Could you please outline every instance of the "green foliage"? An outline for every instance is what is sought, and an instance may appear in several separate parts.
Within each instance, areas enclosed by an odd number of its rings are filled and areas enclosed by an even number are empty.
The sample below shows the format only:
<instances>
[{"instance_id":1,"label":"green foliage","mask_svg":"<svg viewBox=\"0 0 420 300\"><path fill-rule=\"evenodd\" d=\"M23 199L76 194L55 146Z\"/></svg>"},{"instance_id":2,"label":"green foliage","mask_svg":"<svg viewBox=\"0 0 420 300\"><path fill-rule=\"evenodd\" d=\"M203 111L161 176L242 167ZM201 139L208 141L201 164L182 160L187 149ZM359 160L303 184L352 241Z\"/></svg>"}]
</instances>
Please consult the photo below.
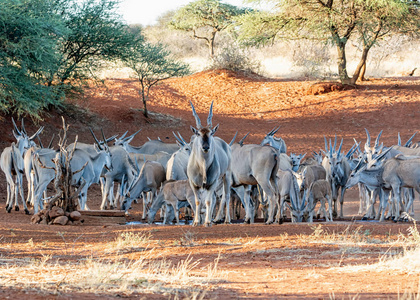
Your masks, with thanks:
<instances>
[{"instance_id":1,"label":"green foliage","mask_svg":"<svg viewBox=\"0 0 420 300\"><path fill-rule=\"evenodd\" d=\"M145 42L133 49L131 55L130 55L123 59L123 63L133 71L140 84L139 93L142 99L144 107L144 115L148 118L147 106L146 106L149 95L150 88L162 80L174 77L187 75L189 72L189 67L187 64L183 63L172 57L170 51L169 52L163 44L152 44L148 42Z\"/></svg>"},{"instance_id":2,"label":"green foliage","mask_svg":"<svg viewBox=\"0 0 420 300\"><path fill-rule=\"evenodd\" d=\"M59 105L64 97L65 91L74 87L76 81L65 81L69 79L77 79L89 77L104 61L120 60L130 55L131 49L144 40L140 29L132 30L125 24L116 12L119 0L0 0L0 111L5 112L15 111L19 114L28 114L36 118L40 118L39 113L50 105Z\"/></svg>"},{"instance_id":3,"label":"green foliage","mask_svg":"<svg viewBox=\"0 0 420 300\"><path fill-rule=\"evenodd\" d=\"M214 28L220 31L224 29L232 23L232 17L245 13L245 10L232 5L223 3L218 0L199 0L190 3L187 5L179 9L174 16L171 25L177 29L187 31L192 31L198 28L207 26L213 29Z\"/></svg>"},{"instance_id":4,"label":"green foliage","mask_svg":"<svg viewBox=\"0 0 420 300\"><path fill-rule=\"evenodd\" d=\"M61 8L65 24L68 29L68 34L63 37L60 52L61 50L63 56L60 65L60 70L56 75L61 82L70 78L82 78L87 76L99 66L100 61L106 60L110 61L123 58L128 55L128 50L137 43L142 42L142 37L137 30L134 34L116 12L118 1L114 0L87 0L83 2L74 0L63 2L64 6Z\"/></svg>"},{"instance_id":5,"label":"green foliage","mask_svg":"<svg viewBox=\"0 0 420 300\"><path fill-rule=\"evenodd\" d=\"M233 17L243 14L249 10L228 4L223 3L219 0L199 0L192 2L176 11L169 26L175 29L194 33L192 37L204 40L209 48L210 52L210 56L214 56L214 43L217 32L222 31L233 24Z\"/></svg>"},{"instance_id":6,"label":"green foliage","mask_svg":"<svg viewBox=\"0 0 420 300\"><path fill-rule=\"evenodd\" d=\"M57 88L43 85L50 70L56 70L60 56L57 51L59 39L66 31L60 19L52 13L54 2L42 0L24 0L20 1L8 0L2 0L0 14L0 110L4 112L14 111L20 115L26 113L39 119L39 111L51 104L59 102L64 94Z\"/></svg>"},{"instance_id":7,"label":"green foliage","mask_svg":"<svg viewBox=\"0 0 420 300\"><path fill-rule=\"evenodd\" d=\"M273 42L277 38L279 34L288 34L288 32L281 32L287 23L285 19L279 17L271 12L263 11L256 11L248 13L239 16L234 19L240 25L236 29L238 36L238 41L242 44L248 46L263 46Z\"/></svg>"}]
</instances>

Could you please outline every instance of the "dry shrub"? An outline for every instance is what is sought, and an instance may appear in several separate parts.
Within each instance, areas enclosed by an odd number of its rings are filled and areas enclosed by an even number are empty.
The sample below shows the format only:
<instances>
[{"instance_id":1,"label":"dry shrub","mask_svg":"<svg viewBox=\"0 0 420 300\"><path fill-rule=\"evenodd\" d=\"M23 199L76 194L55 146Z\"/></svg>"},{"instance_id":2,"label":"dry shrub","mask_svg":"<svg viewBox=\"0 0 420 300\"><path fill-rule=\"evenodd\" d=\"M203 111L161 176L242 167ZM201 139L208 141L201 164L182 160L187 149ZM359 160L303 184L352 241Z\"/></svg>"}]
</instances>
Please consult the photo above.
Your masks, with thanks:
<instances>
[{"instance_id":1,"label":"dry shrub","mask_svg":"<svg viewBox=\"0 0 420 300\"><path fill-rule=\"evenodd\" d=\"M240 48L235 45L231 45L223 48L213 57L209 66L208 69L225 69L237 72L239 71L251 74L261 74L261 63L251 58L251 54L246 49Z\"/></svg>"},{"instance_id":2,"label":"dry shrub","mask_svg":"<svg viewBox=\"0 0 420 300\"><path fill-rule=\"evenodd\" d=\"M328 67L329 63L331 60L331 56L330 52L331 48L328 44L317 42L319 41L304 40L296 41L290 45L293 51L293 61L294 69L303 76L307 78L322 78L335 76L331 72Z\"/></svg>"}]
</instances>

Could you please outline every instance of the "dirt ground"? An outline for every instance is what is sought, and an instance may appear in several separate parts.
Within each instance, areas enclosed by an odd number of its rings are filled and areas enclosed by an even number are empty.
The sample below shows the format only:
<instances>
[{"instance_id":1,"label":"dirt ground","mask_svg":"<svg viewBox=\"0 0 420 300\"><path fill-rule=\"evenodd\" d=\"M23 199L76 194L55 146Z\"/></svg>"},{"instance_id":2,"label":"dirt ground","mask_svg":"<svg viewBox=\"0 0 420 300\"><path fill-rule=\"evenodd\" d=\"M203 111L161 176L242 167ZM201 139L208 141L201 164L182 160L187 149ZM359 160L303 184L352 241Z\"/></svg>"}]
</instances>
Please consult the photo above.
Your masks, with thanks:
<instances>
[{"instance_id":1,"label":"dirt ground","mask_svg":"<svg viewBox=\"0 0 420 300\"><path fill-rule=\"evenodd\" d=\"M123 232L148 234L154 251L149 255L151 259L163 258L175 264L192 257L200 263L193 273L202 276L204 267L218 259L218 272L227 275L221 280L201 287L205 299L402 299L402 293L419 293L419 273L402 269L382 268L379 263L385 258L401 253L404 247L400 234L408 235L411 223L360 221L358 214L358 192L352 189L346 193L344 208L345 218L328 224L320 220L313 223L272 225L235 223L230 225L214 225L209 228L200 227L151 225L53 226L29 224L31 216L24 215L23 209L7 214L4 208L6 199L5 176L0 173L0 268L24 259L41 259L46 256L56 260L75 263L87 258L104 259L104 253L96 248L114 241ZM193 102L199 115L204 123L211 102L215 101L213 123L221 125L216 135L230 142L237 130L240 137L251 131L246 143L259 143L265 134L275 127L281 126L277 134L287 142L288 152L310 154L324 148L324 137L344 139L343 149L347 151L356 140L366 141L365 127L370 131L373 140L382 129L381 141L386 145L397 144L397 133L401 134L403 142L419 129L420 105L420 77L375 79L359 84L357 88L317 95L307 95L306 91L314 82L267 78L237 74L224 70L199 73L185 78L167 80L152 89L149 103L150 119L143 118L136 82L128 79L111 79L87 89L84 97L71 100L72 105L65 109L48 111L39 125L26 120L25 127L29 134L34 133L40 125L46 127L41 137L45 145L53 134L57 134L61 126L60 116L64 116L70 125L70 141L77 133L80 142L93 142L87 127L92 127L98 134L102 127L107 136L142 130L133 140L132 145L141 145L150 137L174 143L172 131L178 131L187 139L191 134L189 127L195 123L188 100ZM65 289L58 283L54 289L24 284L14 277L0 288L0 298L67 299L115 298L146 299L185 299L181 296L159 292L112 293ZM7 115L0 120L0 150L13 142L11 116ZM100 209L100 189L92 186L88 194L88 204L91 209ZM141 221L139 204L133 204L128 221ZM121 255L121 259L135 260L144 252L133 250ZM415 202L415 220L420 218L420 201ZM0 282L5 277L0 272Z\"/></svg>"}]
</instances>

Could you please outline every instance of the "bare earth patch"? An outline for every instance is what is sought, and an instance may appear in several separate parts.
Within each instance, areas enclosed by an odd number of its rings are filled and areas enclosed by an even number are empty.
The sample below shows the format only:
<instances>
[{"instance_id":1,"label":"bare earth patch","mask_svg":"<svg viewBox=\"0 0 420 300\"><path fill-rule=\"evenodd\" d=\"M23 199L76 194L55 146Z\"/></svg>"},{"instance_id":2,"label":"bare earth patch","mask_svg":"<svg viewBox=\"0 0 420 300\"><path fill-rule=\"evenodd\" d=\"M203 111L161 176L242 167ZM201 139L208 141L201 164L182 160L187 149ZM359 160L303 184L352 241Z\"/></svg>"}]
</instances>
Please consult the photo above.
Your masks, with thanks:
<instances>
[{"instance_id":1,"label":"bare earth patch","mask_svg":"<svg viewBox=\"0 0 420 300\"><path fill-rule=\"evenodd\" d=\"M105 226L59 226L33 225L23 211L5 213L6 188L4 176L0 173L0 298L65 299L121 298L138 299L226 299L230 298L271 299L405 299L419 292L419 252L404 252L417 245L413 223L359 222L357 190L347 191L344 207L345 218L328 224L321 220L312 224L252 225L236 224L194 228L190 226L135 225ZM365 127L375 136L383 129L382 141L387 145L396 144L398 131L405 140L419 129L420 105L420 77L376 79L366 82L351 90L335 91L319 95L307 95L307 89L316 82L250 77L224 70L197 73L185 78L167 80L153 89L149 106L152 115L148 121L142 116L135 81L118 79L106 80L104 84L87 89L85 99L73 100L72 111L50 111L40 125L47 126L42 136L45 145L53 133L57 133L61 126L60 115L64 115L70 126L71 140L77 133L81 142L93 142L87 126L97 131L102 127L108 135L143 129L131 144L138 145L158 136L168 142L175 142L171 131L178 131L187 139L190 135L189 125L195 125L188 100L193 102L200 117L206 116L210 103L214 101L214 124L221 123L217 135L229 141L238 130L240 137L250 131L247 143L259 143L266 132L281 124L278 134L285 139L289 152L309 154L324 147L323 137L344 137L344 150L351 148L354 139L365 140ZM0 122L0 150L13 141L10 116L5 116ZM91 209L98 209L100 204L100 189L96 186L88 191L88 204ZM134 204L127 221L141 221L141 204ZM27 120L26 131L34 133L38 127ZM420 204L415 200L415 219L419 219Z\"/></svg>"}]
</instances>

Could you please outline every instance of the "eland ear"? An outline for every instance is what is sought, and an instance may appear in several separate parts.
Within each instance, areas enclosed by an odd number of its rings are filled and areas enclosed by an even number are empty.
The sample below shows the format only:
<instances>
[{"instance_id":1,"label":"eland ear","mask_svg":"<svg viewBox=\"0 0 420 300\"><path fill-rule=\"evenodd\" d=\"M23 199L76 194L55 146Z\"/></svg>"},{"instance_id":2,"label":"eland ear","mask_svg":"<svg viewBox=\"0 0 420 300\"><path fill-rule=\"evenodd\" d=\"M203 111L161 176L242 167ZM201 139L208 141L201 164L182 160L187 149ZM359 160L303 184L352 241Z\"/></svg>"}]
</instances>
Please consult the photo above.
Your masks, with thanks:
<instances>
[{"instance_id":1,"label":"eland ear","mask_svg":"<svg viewBox=\"0 0 420 300\"><path fill-rule=\"evenodd\" d=\"M129 137L125 139L124 138L124 143L128 144L134 139L134 135L133 135Z\"/></svg>"},{"instance_id":2,"label":"eland ear","mask_svg":"<svg viewBox=\"0 0 420 300\"><path fill-rule=\"evenodd\" d=\"M98 152L103 149L99 148L100 147L96 144L92 144L94 145L94 150L95 148L96 152Z\"/></svg>"},{"instance_id":3,"label":"eland ear","mask_svg":"<svg viewBox=\"0 0 420 300\"><path fill-rule=\"evenodd\" d=\"M219 124L217 124L211 131L211 135L214 135L218 129L219 128Z\"/></svg>"},{"instance_id":4,"label":"eland ear","mask_svg":"<svg viewBox=\"0 0 420 300\"><path fill-rule=\"evenodd\" d=\"M192 131L195 135L198 135L198 130L194 128L194 127L190 125L190 127Z\"/></svg>"},{"instance_id":5,"label":"eland ear","mask_svg":"<svg viewBox=\"0 0 420 300\"><path fill-rule=\"evenodd\" d=\"M16 130L12 130L12 132L16 140L19 140L17 139L21 136L19 135L14 131Z\"/></svg>"}]
</instances>

